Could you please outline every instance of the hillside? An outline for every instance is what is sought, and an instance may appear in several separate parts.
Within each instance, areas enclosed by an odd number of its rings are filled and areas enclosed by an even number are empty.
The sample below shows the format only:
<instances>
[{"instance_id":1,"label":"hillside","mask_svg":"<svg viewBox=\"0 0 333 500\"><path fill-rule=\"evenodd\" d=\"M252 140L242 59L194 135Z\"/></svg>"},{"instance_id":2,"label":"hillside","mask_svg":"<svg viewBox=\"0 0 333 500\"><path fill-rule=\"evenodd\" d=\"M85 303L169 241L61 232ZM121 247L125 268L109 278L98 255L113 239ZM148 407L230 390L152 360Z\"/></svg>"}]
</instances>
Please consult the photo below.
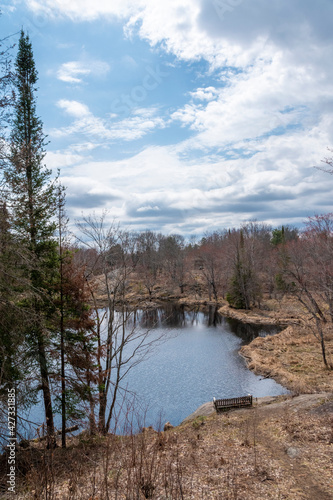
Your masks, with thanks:
<instances>
[{"instance_id":1,"label":"hillside","mask_svg":"<svg viewBox=\"0 0 333 500\"><path fill-rule=\"evenodd\" d=\"M156 499L257 499L319 499L324 500L332 498L332 444L333 394L324 393L291 397L263 398L256 401L253 408L206 416L198 416L179 426L164 432L147 429L132 437L113 436L89 438L84 434L71 439L69 449L63 450L59 448L52 452L38 448L23 450L20 454L20 472L25 472L24 489L16 498L24 500L40 498L57 499Z\"/></svg>"}]
</instances>

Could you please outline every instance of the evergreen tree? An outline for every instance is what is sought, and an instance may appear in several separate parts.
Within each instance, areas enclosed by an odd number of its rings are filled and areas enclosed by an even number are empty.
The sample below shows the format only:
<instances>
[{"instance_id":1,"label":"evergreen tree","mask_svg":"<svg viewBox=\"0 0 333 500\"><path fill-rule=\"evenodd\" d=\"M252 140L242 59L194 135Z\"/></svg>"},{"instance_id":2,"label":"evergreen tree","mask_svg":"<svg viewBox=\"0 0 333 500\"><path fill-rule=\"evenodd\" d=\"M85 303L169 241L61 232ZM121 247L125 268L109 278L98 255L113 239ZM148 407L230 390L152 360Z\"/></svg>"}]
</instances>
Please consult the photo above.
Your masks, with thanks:
<instances>
[{"instance_id":1,"label":"evergreen tree","mask_svg":"<svg viewBox=\"0 0 333 500\"><path fill-rule=\"evenodd\" d=\"M26 332L27 339L39 365L49 443L54 444L54 428L47 349L48 341L48 323L50 316L54 311L50 298L52 281L56 273L57 257L56 243L53 237L56 227L53 217L56 209L56 189L51 177L51 172L43 163L46 142L42 127L42 122L36 112L36 90L37 76L31 43L28 36L22 30L21 33L15 67L16 104L11 137L11 150L10 161L5 170L5 178L10 192L12 229L15 236L29 253L29 264L25 263L24 269L30 284L30 291L25 293L25 306L33 312L33 319Z\"/></svg>"},{"instance_id":2,"label":"evergreen tree","mask_svg":"<svg viewBox=\"0 0 333 500\"><path fill-rule=\"evenodd\" d=\"M281 228L277 228L272 231L271 244L275 247L287 243L288 241L297 240L298 236L298 229L294 227L286 225L282 225Z\"/></svg>"},{"instance_id":3,"label":"evergreen tree","mask_svg":"<svg viewBox=\"0 0 333 500\"><path fill-rule=\"evenodd\" d=\"M11 165L5 174L15 199L14 212L14 222L15 230L19 232L23 238L28 240L32 251L40 255L45 248L45 244L54 233L56 226L53 217L56 207L56 192L54 182L50 181L52 172L43 165L45 154L46 137L43 133L43 127L42 122L36 113L36 100L35 96L37 79L37 73L33 56L32 47L28 37L22 30L19 44L18 53L15 65L16 72L15 83L17 95L11 140Z\"/></svg>"},{"instance_id":4,"label":"evergreen tree","mask_svg":"<svg viewBox=\"0 0 333 500\"><path fill-rule=\"evenodd\" d=\"M15 242L10 232L9 216L5 202L0 205L0 401L2 405L3 413L0 409L0 416L1 426L4 430L2 434L7 435L8 425L7 417L8 397L8 391L14 391L17 397L17 389L20 382L24 377L24 349L22 348L24 341L24 336L22 331L23 321L24 320L22 312L15 304L15 300L18 289L18 282L20 278L20 273L16 271L15 266L17 262L17 253L15 249ZM25 391L20 390L20 402L22 402L23 392ZM17 410L15 413L15 421L17 421ZM16 422L14 428L16 430Z\"/></svg>"}]
</instances>

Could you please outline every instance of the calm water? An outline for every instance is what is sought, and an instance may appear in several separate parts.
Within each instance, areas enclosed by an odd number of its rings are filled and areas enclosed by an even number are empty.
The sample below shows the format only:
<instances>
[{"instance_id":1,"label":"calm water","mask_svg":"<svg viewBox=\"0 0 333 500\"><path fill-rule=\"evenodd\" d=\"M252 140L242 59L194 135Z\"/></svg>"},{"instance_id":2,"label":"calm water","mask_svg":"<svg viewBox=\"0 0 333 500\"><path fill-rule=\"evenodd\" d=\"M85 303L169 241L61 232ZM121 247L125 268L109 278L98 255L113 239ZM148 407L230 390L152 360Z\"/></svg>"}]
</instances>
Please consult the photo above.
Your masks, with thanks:
<instances>
[{"instance_id":1,"label":"calm water","mask_svg":"<svg viewBox=\"0 0 333 500\"><path fill-rule=\"evenodd\" d=\"M128 387L135 391L144 408L148 407L145 424L156 426L160 417L163 424L167 419L175 426L202 404L215 398L226 398L251 394L256 397L288 393L286 389L271 379L263 379L247 369L245 361L238 353L242 344L249 342L258 335L262 336L277 333L277 328L246 325L220 316L212 309L202 312L187 311L183 308L174 307L170 306L148 311L138 311L136 320L139 327L151 329L151 335L164 335L168 340L157 348L151 356L132 370L127 377Z\"/></svg>"},{"instance_id":2,"label":"calm water","mask_svg":"<svg viewBox=\"0 0 333 500\"><path fill-rule=\"evenodd\" d=\"M219 316L213 308L202 311L189 311L169 304L157 309L145 311L138 310L132 322L138 330L149 330L151 339L162 337L164 342L155 344L154 349L147 358L132 369L126 377L127 388L136 394L135 407L140 415L139 422L134 418L134 428L152 425L156 428L168 421L177 426L182 420L204 403L213 399L241 396L251 394L256 397L284 394L289 391L271 379L263 379L247 369L245 361L238 353L242 344L249 342L258 335L262 336L277 333L277 329L273 327L251 326ZM29 420L41 423L43 419L43 406L41 402L29 411ZM55 420L56 426L60 428L60 416L56 415ZM122 423L116 430L122 432Z\"/></svg>"}]
</instances>

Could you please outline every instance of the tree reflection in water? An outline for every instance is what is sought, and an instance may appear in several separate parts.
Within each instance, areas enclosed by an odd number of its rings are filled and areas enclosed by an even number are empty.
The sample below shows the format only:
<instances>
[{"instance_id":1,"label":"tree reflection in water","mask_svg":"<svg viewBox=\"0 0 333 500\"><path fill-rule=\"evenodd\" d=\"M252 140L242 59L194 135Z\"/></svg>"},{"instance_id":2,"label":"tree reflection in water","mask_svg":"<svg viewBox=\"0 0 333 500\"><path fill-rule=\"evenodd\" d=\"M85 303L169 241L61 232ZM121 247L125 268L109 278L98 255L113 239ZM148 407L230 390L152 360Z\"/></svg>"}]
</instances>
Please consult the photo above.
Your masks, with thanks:
<instances>
[{"instance_id":1,"label":"tree reflection in water","mask_svg":"<svg viewBox=\"0 0 333 500\"><path fill-rule=\"evenodd\" d=\"M262 325L246 324L234 319L221 316L218 312L218 307L214 306L209 306L203 309L198 307L194 309L190 309L185 306L172 303L166 303L158 307L145 309L137 309L132 316L133 323L143 328L151 330L162 327L167 329L189 327L200 324L210 327L226 326L229 330L243 340L244 343L249 343L255 338L259 336L273 335L282 330L279 327L270 325Z\"/></svg>"}]
</instances>

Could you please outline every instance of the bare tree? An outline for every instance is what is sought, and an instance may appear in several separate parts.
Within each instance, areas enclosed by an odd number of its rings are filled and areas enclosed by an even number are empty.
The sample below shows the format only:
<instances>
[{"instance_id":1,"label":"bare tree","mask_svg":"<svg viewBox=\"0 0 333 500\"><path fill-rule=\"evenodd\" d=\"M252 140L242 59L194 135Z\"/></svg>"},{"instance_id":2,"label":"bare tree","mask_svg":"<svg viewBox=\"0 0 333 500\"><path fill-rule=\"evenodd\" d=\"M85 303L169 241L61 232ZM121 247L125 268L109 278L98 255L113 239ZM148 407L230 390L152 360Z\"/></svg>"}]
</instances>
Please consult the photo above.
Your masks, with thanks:
<instances>
[{"instance_id":1,"label":"bare tree","mask_svg":"<svg viewBox=\"0 0 333 500\"><path fill-rule=\"evenodd\" d=\"M266 227L256 222L251 222L242 226L241 230L233 230L229 232L227 252L229 264L232 270L232 274L229 283L227 299L232 307L248 309L256 305L260 308L260 303L262 292L262 283L264 279L264 275L263 271L266 258L265 248L270 245L270 235Z\"/></svg>"},{"instance_id":2,"label":"bare tree","mask_svg":"<svg viewBox=\"0 0 333 500\"><path fill-rule=\"evenodd\" d=\"M180 235L171 235L166 237L164 236L160 238L159 245L159 254L163 270L168 280L179 287L181 294L183 294L186 286L187 266L186 252L184 238Z\"/></svg>"},{"instance_id":3,"label":"bare tree","mask_svg":"<svg viewBox=\"0 0 333 500\"><path fill-rule=\"evenodd\" d=\"M224 244L224 240L217 241L213 241L210 239L206 239L200 249L200 255L202 262L202 273L205 279L210 301L212 296L217 303L220 294L224 295L227 280L226 276Z\"/></svg>"},{"instance_id":4,"label":"bare tree","mask_svg":"<svg viewBox=\"0 0 333 500\"><path fill-rule=\"evenodd\" d=\"M310 324L314 322L313 332L320 342L321 346L323 361L327 368L333 368L332 364L328 361L325 343L325 332L333 321L333 214L310 217L307 222L305 231L300 239L290 242L280 254L284 278L289 281L290 288L309 315Z\"/></svg>"},{"instance_id":5,"label":"bare tree","mask_svg":"<svg viewBox=\"0 0 333 500\"><path fill-rule=\"evenodd\" d=\"M154 292L154 288L157 284L161 269L161 265L160 256L158 251L159 247L159 241L161 236L151 231L144 231L137 236L137 248L138 262L137 269L144 286L148 293L150 302L152 300Z\"/></svg>"},{"instance_id":6,"label":"bare tree","mask_svg":"<svg viewBox=\"0 0 333 500\"><path fill-rule=\"evenodd\" d=\"M326 157L322 162L326 164L329 168L325 167L326 168L320 167L314 167L316 168L330 174L333 174L333 157ZM333 153L333 149L331 148L327 148L329 152Z\"/></svg>"},{"instance_id":7,"label":"bare tree","mask_svg":"<svg viewBox=\"0 0 333 500\"><path fill-rule=\"evenodd\" d=\"M106 295L105 308L102 312L98 305L96 285L95 287L88 270L87 277L95 310L97 349L98 382L97 386L99 410L98 425L99 432L104 434L108 432L120 396L124 397L127 391L126 382L126 377L130 370L144 359L151 351L153 347L160 339L155 337L152 339L148 330L137 328L136 323L133 319L135 311L126 305L126 294L129 280L133 269L132 248L133 241L128 234L120 229L119 225L114 222L107 226L105 212L101 217L93 216L86 217L78 225L82 235L81 241L86 247L95 248L103 274L98 279L102 283Z\"/></svg>"}]
</instances>

